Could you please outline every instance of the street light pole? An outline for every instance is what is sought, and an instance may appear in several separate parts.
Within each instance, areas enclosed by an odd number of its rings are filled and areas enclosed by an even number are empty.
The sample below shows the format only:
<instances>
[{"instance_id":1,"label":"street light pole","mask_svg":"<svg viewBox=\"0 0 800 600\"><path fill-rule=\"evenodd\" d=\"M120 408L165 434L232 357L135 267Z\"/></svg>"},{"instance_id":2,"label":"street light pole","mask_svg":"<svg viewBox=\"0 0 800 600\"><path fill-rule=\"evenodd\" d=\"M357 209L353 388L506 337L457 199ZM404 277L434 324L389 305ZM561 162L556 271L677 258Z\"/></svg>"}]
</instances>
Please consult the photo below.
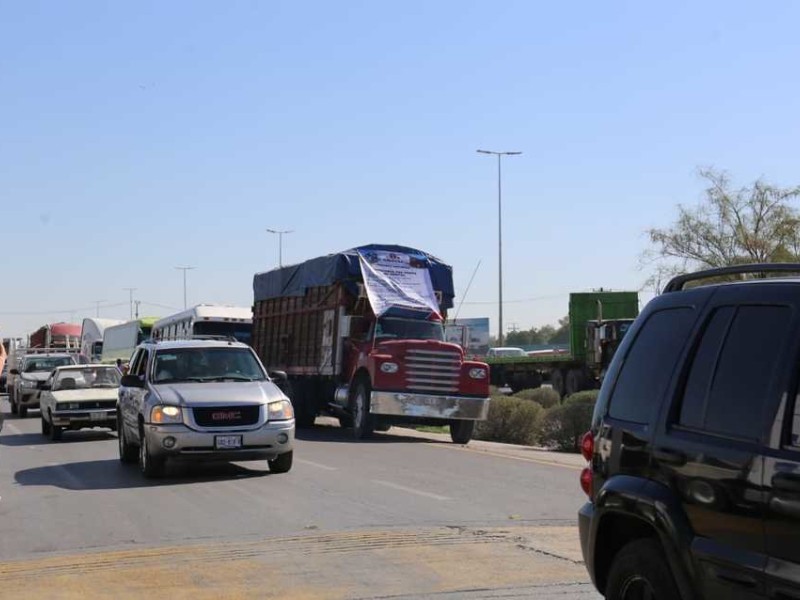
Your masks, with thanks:
<instances>
[{"instance_id":1,"label":"street light pole","mask_svg":"<svg viewBox=\"0 0 800 600\"><path fill-rule=\"evenodd\" d=\"M502 156L515 156L523 153L519 151L502 151L502 152L477 149L478 153L497 156L498 174L498 291L499 313L498 346L502 346L504 337L503 332L503 295L502 272L502 165Z\"/></svg>"},{"instance_id":2,"label":"street light pole","mask_svg":"<svg viewBox=\"0 0 800 600\"><path fill-rule=\"evenodd\" d=\"M279 239L279 268L282 267L282 237L284 234L288 234L293 232L293 230L279 230L271 229L267 228L266 231L270 233L277 234Z\"/></svg>"},{"instance_id":3,"label":"street light pole","mask_svg":"<svg viewBox=\"0 0 800 600\"><path fill-rule=\"evenodd\" d=\"M128 288L123 288L121 289L125 290L129 291L130 317L130 320L133 320L133 292L138 289L134 287L130 287Z\"/></svg>"},{"instance_id":4,"label":"street light pole","mask_svg":"<svg viewBox=\"0 0 800 600\"><path fill-rule=\"evenodd\" d=\"M183 297L184 309L188 308L187 307L187 271L197 268L193 266L176 266L175 269L183 271Z\"/></svg>"}]
</instances>

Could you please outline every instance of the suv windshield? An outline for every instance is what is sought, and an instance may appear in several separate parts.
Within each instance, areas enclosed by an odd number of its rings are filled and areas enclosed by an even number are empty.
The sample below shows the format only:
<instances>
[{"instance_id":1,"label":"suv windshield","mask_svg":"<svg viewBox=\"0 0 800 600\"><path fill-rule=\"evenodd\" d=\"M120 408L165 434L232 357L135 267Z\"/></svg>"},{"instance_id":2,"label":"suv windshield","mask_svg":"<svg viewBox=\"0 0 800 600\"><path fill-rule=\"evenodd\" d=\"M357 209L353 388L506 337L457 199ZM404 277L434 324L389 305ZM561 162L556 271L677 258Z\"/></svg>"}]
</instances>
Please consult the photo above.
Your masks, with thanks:
<instances>
[{"instance_id":1,"label":"suv windshield","mask_svg":"<svg viewBox=\"0 0 800 600\"><path fill-rule=\"evenodd\" d=\"M154 383L162 383L184 381L253 381L266 379L266 375L250 350L245 348L211 347L212 348L194 347L156 350Z\"/></svg>"},{"instance_id":2,"label":"suv windshield","mask_svg":"<svg viewBox=\"0 0 800 600\"><path fill-rule=\"evenodd\" d=\"M416 319L388 317L383 317L378 320L375 330L375 339L429 339L433 340L444 341L444 330L441 322Z\"/></svg>"},{"instance_id":3,"label":"suv windshield","mask_svg":"<svg viewBox=\"0 0 800 600\"><path fill-rule=\"evenodd\" d=\"M27 373L32 372L51 371L57 367L75 364L75 362L70 356L64 356L62 357L40 357L33 359L25 359L23 366L22 371Z\"/></svg>"},{"instance_id":4,"label":"suv windshield","mask_svg":"<svg viewBox=\"0 0 800 600\"><path fill-rule=\"evenodd\" d=\"M79 368L62 369L58 372L53 383L53 391L76 389L105 388L115 388L119 386L120 382L120 378L119 371L114 367L93 367L89 368L83 367Z\"/></svg>"}]
</instances>

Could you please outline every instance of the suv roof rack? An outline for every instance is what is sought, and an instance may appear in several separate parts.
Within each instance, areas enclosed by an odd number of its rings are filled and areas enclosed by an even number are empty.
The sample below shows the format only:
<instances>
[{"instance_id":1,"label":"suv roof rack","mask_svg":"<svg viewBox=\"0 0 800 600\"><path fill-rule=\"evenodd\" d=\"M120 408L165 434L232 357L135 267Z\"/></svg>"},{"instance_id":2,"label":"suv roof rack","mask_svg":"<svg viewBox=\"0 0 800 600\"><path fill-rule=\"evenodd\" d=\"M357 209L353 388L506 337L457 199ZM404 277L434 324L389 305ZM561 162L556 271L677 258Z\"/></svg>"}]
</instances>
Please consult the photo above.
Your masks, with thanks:
<instances>
[{"instance_id":1,"label":"suv roof rack","mask_svg":"<svg viewBox=\"0 0 800 600\"><path fill-rule=\"evenodd\" d=\"M754 263L750 264L737 265L710 269L701 271L679 275L671 279L665 287L662 293L668 293L682 291L687 283L709 278L728 275L763 273L796 273L800 274L800 263Z\"/></svg>"}]
</instances>

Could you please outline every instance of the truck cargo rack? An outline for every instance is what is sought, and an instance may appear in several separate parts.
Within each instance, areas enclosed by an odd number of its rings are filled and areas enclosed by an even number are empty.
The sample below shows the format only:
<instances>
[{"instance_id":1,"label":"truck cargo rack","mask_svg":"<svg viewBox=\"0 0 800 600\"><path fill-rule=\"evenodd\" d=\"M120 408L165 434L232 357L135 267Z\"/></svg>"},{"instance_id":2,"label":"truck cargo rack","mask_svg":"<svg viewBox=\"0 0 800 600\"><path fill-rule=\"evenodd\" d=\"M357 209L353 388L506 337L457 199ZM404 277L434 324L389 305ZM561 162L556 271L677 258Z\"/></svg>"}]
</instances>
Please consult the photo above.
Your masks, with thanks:
<instances>
[{"instance_id":1,"label":"truck cargo rack","mask_svg":"<svg viewBox=\"0 0 800 600\"><path fill-rule=\"evenodd\" d=\"M715 268L679 275L671 279L664 288L662 293L670 293L684 290L687 283L700 280L733 275L759 274L776 273L794 273L800 276L800 263L753 263Z\"/></svg>"}]
</instances>

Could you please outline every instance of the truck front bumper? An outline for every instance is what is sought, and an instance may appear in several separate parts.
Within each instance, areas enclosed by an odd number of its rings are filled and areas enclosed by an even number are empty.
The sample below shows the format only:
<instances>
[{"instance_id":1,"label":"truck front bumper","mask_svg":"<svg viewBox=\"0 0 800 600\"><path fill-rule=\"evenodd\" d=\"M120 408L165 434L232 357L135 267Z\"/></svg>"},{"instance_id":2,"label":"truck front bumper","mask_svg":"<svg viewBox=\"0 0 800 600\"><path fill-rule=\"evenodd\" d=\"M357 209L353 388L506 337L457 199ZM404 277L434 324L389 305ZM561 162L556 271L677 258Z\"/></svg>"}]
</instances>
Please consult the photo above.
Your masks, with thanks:
<instances>
[{"instance_id":1,"label":"truck front bumper","mask_svg":"<svg viewBox=\"0 0 800 600\"><path fill-rule=\"evenodd\" d=\"M486 420L488 413L490 398L481 398L417 393L386 391L372 391L370 401L370 414L407 417L434 418L453 420Z\"/></svg>"}]
</instances>

